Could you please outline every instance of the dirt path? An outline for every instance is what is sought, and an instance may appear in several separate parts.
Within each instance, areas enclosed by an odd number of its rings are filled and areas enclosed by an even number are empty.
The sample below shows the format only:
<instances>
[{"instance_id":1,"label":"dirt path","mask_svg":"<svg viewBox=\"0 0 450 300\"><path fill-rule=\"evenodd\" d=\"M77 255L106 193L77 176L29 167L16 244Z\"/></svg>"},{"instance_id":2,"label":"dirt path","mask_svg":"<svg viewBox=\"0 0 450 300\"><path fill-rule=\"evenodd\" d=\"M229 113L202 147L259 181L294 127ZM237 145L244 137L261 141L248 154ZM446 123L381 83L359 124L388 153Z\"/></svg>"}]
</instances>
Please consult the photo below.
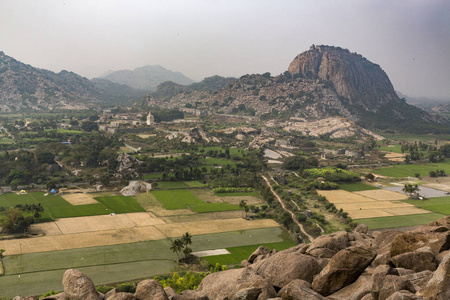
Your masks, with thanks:
<instances>
[{"instance_id":1,"label":"dirt path","mask_svg":"<svg viewBox=\"0 0 450 300\"><path fill-rule=\"evenodd\" d=\"M297 219L294 213L288 209L286 207L284 203L277 193L275 191L267 178L263 175L262 176L266 183L269 187L271 191L275 196L281 205L283 209L291 215L293 220L299 227L302 233L306 236L307 236L310 241L312 241L315 239L305 231L303 226Z\"/></svg>"}]
</instances>

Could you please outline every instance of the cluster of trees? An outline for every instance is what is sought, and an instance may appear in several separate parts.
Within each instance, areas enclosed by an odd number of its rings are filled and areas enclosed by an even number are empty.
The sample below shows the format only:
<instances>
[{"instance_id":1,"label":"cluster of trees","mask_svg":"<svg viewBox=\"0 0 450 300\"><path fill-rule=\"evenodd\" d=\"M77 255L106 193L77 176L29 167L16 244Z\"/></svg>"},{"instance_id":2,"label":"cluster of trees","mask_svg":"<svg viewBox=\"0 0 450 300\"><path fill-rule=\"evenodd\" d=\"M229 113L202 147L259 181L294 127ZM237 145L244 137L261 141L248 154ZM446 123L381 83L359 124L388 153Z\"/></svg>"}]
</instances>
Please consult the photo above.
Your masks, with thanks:
<instances>
[{"instance_id":1,"label":"cluster of trees","mask_svg":"<svg viewBox=\"0 0 450 300\"><path fill-rule=\"evenodd\" d=\"M283 165L282 165L284 169L297 171L302 170L314 168L317 168L319 164L317 159L314 157L307 157L296 155L298 156L292 156L288 157L283 161Z\"/></svg>"},{"instance_id":2,"label":"cluster of trees","mask_svg":"<svg viewBox=\"0 0 450 300\"><path fill-rule=\"evenodd\" d=\"M24 204L26 205L19 204L12 208L7 209L3 207L0 207L0 212L2 212L2 216L0 220L0 224L3 228L3 232L10 234L19 233L23 233L27 231L31 224L33 224L36 219L40 218L40 217L44 211L44 207L39 203L37 204Z\"/></svg>"},{"instance_id":3,"label":"cluster of trees","mask_svg":"<svg viewBox=\"0 0 450 300\"><path fill-rule=\"evenodd\" d=\"M442 177L446 176L445 170L437 170L435 171L430 171L429 173L430 177Z\"/></svg>"},{"instance_id":4,"label":"cluster of trees","mask_svg":"<svg viewBox=\"0 0 450 300\"><path fill-rule=\"evenodd\" d=\"M188 246L192 244L192 236L190 233L186 232L182 237L177 239L171 240L171 245L170 250L177 254L177 255L180 260L180 254L181 254L185 255L184 256L183 260L187 262L192 252L192 249Z\"/></svg>"}]
</instances>

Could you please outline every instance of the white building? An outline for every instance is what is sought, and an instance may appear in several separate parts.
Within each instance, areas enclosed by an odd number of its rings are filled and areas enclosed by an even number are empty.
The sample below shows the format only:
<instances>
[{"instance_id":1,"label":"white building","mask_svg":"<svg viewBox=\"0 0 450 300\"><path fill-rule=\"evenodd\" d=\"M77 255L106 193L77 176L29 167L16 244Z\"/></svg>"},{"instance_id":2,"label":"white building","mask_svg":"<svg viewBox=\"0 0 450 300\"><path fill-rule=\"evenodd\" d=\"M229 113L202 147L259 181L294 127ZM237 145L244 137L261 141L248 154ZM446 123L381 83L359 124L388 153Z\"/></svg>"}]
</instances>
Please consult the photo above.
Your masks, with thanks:
<instances>
[{"instance_id":1,"label":"white building","mask_svg":"<svg viewBox=\"0 0 450 300\"><path fill-rule=\"evenodd\" d=\"M154 122L154 117L151 113L150 111L149 114L147 116L146 124L148 125L152 125Z\"/></svg>"}]
</instances>

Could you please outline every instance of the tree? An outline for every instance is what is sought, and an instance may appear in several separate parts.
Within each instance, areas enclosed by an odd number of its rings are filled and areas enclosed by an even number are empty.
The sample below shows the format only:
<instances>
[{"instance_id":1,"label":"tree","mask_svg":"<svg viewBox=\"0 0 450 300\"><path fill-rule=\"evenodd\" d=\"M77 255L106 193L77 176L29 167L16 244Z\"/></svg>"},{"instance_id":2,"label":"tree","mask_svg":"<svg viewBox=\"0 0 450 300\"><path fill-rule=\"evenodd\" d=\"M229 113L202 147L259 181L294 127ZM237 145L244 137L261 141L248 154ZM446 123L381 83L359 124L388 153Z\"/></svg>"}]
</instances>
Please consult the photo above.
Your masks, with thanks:
<instances>
[{"instance_id":1,"label":"tree","mask_svg":"<svg viewBox=\"0 0 450 300\"><path fill-rule=\"evenodd\" d=\"M105 174L100 177L100 181L104 186L108 186L110 183L110 179L111 179L109 174Z\"/></svg>"},{"instance_id":2,"label":"tree","mask_svg":"<svg viewBox=\"0 0 450 300\"><path fill-rule=\"evenodd\" d=\"M179 254L180 252L183 248L183 241L182 243L181 239L176 239L171 241L171 245L170 250L177 254L177 255L179 259Z\"/></svg>"},{"instance_id":3,"label":"tree","mask_svg":"<svg viewBox=\"0 0 450 300\"><path fill-rule=\"evenodd\" d=\"M4 212L4 217L1 219L0 223L3 228L4 232L9 233L24 233L34 221L33 216L24 216L22 211L16 208L11 208Z\"/></svg>"},{"instance_id":4,"label":"tree","mask_svg":"<svg viewBox=\"0 0 450 300\"><path fill-rule=\"evenodd\" d=\"M99 128L97 123L93 121L85 121L81 124L81 128L85 131L90 132L94 131L98 131L98 127Z\"/></svg>"},{"instance_id":5,"label":"tree","mask_svg":"<svg viewBox=\"0 0 450 300\"><path fill-rule=\"evenodd\" d=\"M192 243L192 235L190 233L186 232L181 238L182 241L185 246L193 244Z\"/></svg>"},{"instance_id":6,"label":"tree","mask_svg":"<svg viewBox=\"0 0 450 300\"><path fill-rule=\"evenodd\" d=\"M411 196L416 192L420 190L417 184L416 185L406 184L405 184L402 190L404 192L410 195Z\"/></svg>"},{"instance_id":7,"label":"tree","mask_svg":"<svg viewBox=\"0 0 450 300\"><path fill-rule=\"evenodd\" d=\"M243 212L245 208L247 205L246 206L246 202L245 200L241 200L239 204L239 206L242 211L241 210L241 214L243 217Z\"/></svg>"}]
</instances>

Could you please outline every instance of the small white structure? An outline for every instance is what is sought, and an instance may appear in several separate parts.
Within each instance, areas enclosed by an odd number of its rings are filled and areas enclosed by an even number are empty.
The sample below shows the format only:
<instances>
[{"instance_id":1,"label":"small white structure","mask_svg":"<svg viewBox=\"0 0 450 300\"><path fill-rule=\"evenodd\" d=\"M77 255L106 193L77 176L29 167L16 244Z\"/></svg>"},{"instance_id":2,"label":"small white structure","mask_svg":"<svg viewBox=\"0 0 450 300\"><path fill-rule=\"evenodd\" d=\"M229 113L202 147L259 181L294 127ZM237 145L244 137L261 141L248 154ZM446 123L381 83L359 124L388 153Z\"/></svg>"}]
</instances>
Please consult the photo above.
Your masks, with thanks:
<instances>
[{"instance_id":1,"label":"small white structure","mask_svg":"<svg viewBox=\"0 0 450 300\"><path fill-rule=\"evenodd\" d=\"M154 122L154 117L151 113L150 111L149 114L147 116L146 124L148 125L152 125Z\"/></svg>"}]
</instances>

